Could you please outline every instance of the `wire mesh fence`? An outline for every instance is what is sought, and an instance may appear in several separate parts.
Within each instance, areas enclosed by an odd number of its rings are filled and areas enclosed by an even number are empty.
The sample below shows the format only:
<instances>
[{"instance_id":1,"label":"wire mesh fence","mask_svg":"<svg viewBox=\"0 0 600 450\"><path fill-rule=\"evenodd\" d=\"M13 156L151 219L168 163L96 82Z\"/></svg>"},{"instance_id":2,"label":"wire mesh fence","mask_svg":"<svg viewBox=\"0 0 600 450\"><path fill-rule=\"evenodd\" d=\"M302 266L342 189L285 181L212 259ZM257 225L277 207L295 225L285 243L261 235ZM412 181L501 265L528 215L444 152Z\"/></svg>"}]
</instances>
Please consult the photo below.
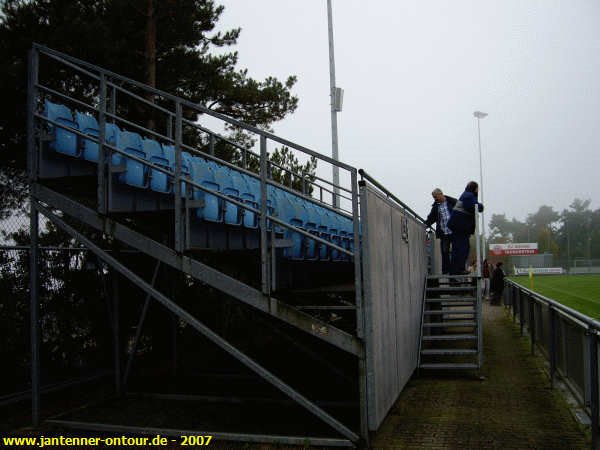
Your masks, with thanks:
<instances>
[{"instance_id":1,"label":"wire mesh fence","mask_svg":"<svg viewBox=\"0 0 600 450\"><path fill-rule=\"evenodd\" d=\"M41 380L44 386L71 378L88 375L107 365L106 350L109 346L110 337L106 331L107 303L102 287L106 282L106 270L90 252L77 246L40 219L40 242L38 266L39 276L39 303L40 355L44 369ZM28 212L24 209L10 215L0 223L1 238L0 247L0 330L2 330L0 342L0 360L11 369L3 372L3 382L0 388L0 405L24 397L30 388L31 325L30 320L30 272L29 231L30 221Z\"/></svg>"}]
</instances>

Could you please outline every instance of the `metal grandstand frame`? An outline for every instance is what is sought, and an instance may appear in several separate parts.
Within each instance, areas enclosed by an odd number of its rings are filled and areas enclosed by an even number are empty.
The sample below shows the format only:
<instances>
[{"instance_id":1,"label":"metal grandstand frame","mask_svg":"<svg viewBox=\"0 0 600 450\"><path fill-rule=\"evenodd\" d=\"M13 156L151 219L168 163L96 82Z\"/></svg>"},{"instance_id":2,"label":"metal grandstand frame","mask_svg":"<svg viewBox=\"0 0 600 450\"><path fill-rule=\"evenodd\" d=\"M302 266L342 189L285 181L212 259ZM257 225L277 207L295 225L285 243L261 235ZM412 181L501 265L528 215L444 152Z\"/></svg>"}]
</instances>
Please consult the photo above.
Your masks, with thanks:
<instances>
[{"instance_id":1,"label":"metal grandstand frame","mask_svg":"<svg viewBox=\"0 0 600 450\"><path fill-rule=\"evenodd\" d=\"M371 337L365 327L360 209L359 172L356 168L197 104L151 87L38 44L34 44L29 56L27 112L27 144L31 210L30 217L31 328L32 414L34 426L40 423L40 379L38 278L39 244L38 239L40 214L80 243L118 274L127 278L147 295L139 321L143 323L148 301L154 299L198 332L336 431L341 438L313 438L304 436L254 435L235 433L212 433L223 439L301 444L354 446L368 443L367 377L365 341ZM133 249L151 256L160 264L169 266L207 284L228 295L356 357L359 392L360 431L357 433L232 345L153 286L154 282L144 280L123 264L118 258L99 246L64 220L65 215L91 228L110 235ZM356 335L346 332L272 296L274 248L278 245L268 228L267 223L274 223L346 255L353 260L355 297ZM195 204L181 195L182 182L186 189L199 189L260 217L260 240L261 288L257 289L231 277L186 254L187 209ZM173 180L174 238L173 248L158 242L134 230L111 216L111 175L116 169L112 164L111 154L121 154L153 170L166 174ZM38 180L41 140L39 125L43 123L60 128L99 144L96 202L96 209L86 206L43 184ZM267 204L267 188L270 184L352 219L354 248L350 250L287 223L270 213ZM182 173L182 150L213 160L259 179L261 195L260 206L256 208L199 184ZM106 142L105 125L110 119L175 145L175 168L174 172L125 152ZM339 186L319 177L310 180L305 174L289 172L289 186L284 186L270 179L271 168L288 171L269 160L268 143L284 145L307 156L340 168L348 174L349 186ZM42 84L39 80L40 55L98 82L97 105L89 105ZM40 94L60 97L98 115L99 133L98 139L51 120L37 112ZM167 135L163 135L118 116L116 106L117 93L128 95L168 116ZM253 134L258 139L260 152L253 152L184 117L184 110L206 115ZM155 433L154 429L72 421L58 419L49 421L66 427L137 433ZM182 137L184 124L209 134L209 153L202 152L185 144ZM220 138L241 152L242 168L214 156L215 143ZM401 208L414 220L422 225L422 219L365 172L359 171L363 182L368 182ZM115 383L118 391L129 375L130 360L122 376L117 354L115 358ZM336 189L349 195L340 195L352 205L349 211L336 208L334 193ZM135 89L173 104L172 110L161 106L133 91ZM248 157L258 158L260 165L258 175L247 168ZM302 180L303 192L291 191L292 179ZM159 434L180 436L181 430L161 430ZM309 185L318 190L318 199L308 193ZM322 199L331 193L331 205Z\"/></svg>"}]
</instances>

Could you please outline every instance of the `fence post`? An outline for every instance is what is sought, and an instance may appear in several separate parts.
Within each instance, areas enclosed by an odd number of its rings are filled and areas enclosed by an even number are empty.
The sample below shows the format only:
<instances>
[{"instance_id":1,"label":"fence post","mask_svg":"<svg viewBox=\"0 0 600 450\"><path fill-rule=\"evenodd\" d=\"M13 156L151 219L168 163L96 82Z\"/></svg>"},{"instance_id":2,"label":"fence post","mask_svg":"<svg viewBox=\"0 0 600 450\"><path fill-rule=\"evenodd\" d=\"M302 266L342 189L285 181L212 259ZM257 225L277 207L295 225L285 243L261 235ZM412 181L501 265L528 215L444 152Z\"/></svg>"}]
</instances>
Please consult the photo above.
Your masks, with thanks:
<instances>
[{"instance_id":1,"label":"fence post","mask_svg":"<svg viewBox=\"0 0 600 450\"><path fill-rule=\"evenodd\" d=\"M531 345L531 354L534 355L535 353L535 344L536 340L535 331L535 303L532 297L529 294L528 298L529 316L529 325L528 323L530 333Z\"/></svg>"},{"instance_id":2,"label":"fence post","mask_svg":"<svg viewBox=\"0 0 600 450\"><path fill-rule=\"evenodd\" d=\"M554 386L556 373L557 359L556 350L557 352L557 339L556 312L553 307L549 304L549 352L550 374L550 382L552 389Z\"/></svg>"},{"instance_id":3,"label":"fence post","mask_svg":"<svg viewBox=\"0 0 600 450\"><path fill-rule=\"evenodd\" d=\"M516 313L517 315L516 308L516 301L515 303L516 292L518 292L515 286L513 285L511 285L511 300L513 311L513 323L516 323Z\"/></svg>"},{"instance_id":4,"label":"fence post","mask_svg":"<svg viewBox=\"0 0 600 450\"><path fill-rule=\"evenodd\" d=\"M519 288L519 313L520 329L520 333L522 337L524 334L524 319L523 308L524 304L522 292Z\"/></svg>"},{"instance_id":5,"label":"fence post","mask_svg":"<svg viewBox=\"0 0 600 450\"><path fill-rule=\"evenodd\" d=\"M596 450L600 448L598 432L599 411L598 398L599 391L598 382L598 362L597 339L597 334L596 330L589 329L588 333L590 368L590 397L591 420L592 442L592 448Z\"/></svg>"}]
</instances>

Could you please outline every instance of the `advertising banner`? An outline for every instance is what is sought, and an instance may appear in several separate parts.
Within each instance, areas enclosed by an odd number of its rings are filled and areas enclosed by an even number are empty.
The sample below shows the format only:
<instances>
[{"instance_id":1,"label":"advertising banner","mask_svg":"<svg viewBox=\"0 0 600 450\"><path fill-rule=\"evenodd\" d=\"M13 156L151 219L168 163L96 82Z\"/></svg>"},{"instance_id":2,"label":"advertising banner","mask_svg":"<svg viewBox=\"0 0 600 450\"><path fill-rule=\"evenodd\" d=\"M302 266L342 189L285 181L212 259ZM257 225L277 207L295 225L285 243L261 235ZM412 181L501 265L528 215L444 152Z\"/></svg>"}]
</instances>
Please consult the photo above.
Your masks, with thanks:
<instances>
[{"instance_id":1,"label":"advertising banner","mask_svg":"<svg viewBox=\"0 0 600 450\"><path fill-rule=\"evenodd\" d=\"M538 243L509 243L507 244L490 244L489 249L492 255L497 256L505 256L516 255L520 256L525 255L532 255L538 253Z\"/></svg>"}]
</instances>

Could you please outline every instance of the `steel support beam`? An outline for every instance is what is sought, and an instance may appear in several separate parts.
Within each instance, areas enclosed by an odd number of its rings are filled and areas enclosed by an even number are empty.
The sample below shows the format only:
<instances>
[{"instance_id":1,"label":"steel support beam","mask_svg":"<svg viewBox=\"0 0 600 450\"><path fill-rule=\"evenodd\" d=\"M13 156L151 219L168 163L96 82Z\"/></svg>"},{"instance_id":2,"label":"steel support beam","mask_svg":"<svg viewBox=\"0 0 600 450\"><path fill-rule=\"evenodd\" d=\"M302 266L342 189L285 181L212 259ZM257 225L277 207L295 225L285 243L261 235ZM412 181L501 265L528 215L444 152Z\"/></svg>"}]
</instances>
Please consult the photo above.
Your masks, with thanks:
<instances>
[{"instance_id":1,"label":"steel support beam","mask_svg":"<svg viewBox=\"0 0 600 450\"><path fill-rule=\"evenodd\" d=\"M134 358L137 351L138 344L140 339L143 327L151 299L151 295L147 293L142 310L136 328L136 332L130 355L129 356L127 361L125 370L122 381L122 385L125 389L128 382L129 376ZM160 261L157 261L152 278L151 285L154 288L160 267Z\"/></svg>"},{"instance_id":2,"label":"steel support beam","mask_svg":"<svg viewBox=\"0 0 600 450\"><path fill-rule=\"evenodd\" d=\"M40 200L56 208L98 230L112 235L117 239L136 249L209 285L220 291L302 330L334 346L357 356L359 355L363 344L361 340L354 336L300 311L293 307L273 297L263 295L260 291L224 274L213 268L189 257L178 254L173 250L104 216L100 216L94 211L46 187L36 184L32 187L34 195Z\"/></svg>"},{"instance_id":3,"label":"steel support beam","mask_svg":"<svg viewBox=\"0 0 600 450\"><path fill-rule=\"evenodd\" d=\"M178 305L151 286L140 277L107 253L46 208L39 204L39 210L48 219L72 237L88 248L116 271L152 297L195 329L205 337L269 383L344 436L356 443L361 438L332 416L295 390L290 386L236 348Z\"/></svg>"},{"instance_id":4,"label":"steel support beam","mask_svg":"<svg viewBox=\"0 0 600 450\"><path fill-rule=\"evenodd\" d=\"M112 322L111 322L113 334L114 367L114 375L115 391L118 396L122 396L121 369L121 358L120 325L120 317L119 313L120 309L119 273L113 269L111 273L112 311Z\"/></svg>"}]
</instances>

